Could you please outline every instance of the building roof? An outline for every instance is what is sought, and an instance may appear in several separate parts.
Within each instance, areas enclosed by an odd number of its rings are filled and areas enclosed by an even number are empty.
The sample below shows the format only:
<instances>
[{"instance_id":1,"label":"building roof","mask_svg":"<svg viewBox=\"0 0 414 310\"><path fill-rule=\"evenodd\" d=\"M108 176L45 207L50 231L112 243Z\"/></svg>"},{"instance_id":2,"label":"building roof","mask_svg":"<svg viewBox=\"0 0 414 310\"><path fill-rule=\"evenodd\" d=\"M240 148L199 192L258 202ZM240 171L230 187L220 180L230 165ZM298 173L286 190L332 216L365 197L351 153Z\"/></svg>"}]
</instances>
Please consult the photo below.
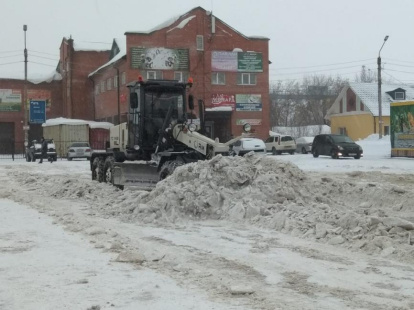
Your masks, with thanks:
<instances>
[{"instance_id":1,"label":"building roof","mask_svg":"<svg viewBox=\"0 0 414 310\"><path fill-rule=\"evenodd\" d=\"M119 60L126 56L127 52L126 47L126 42L125 38L115 38L113 42L112 49L115 49L117 46L118 53L111 59L106 63L94 71L89 74L88 77L90 77L94 75L104 68L105 68L115 63Z\"/></svg>"},{"instance_id":2,"label":"building roof","mask_svg":"<svg viewBox=\"0 0 414 310\"><path fill-rule=\"evenodd\" d=\"M329 115L337 114L339 110L336 106L338 106L340 100L346 92L348 88L351 88L354 93L358 96L366 108L375 116L379 116L378 107L378 83L364 83L350 82L341 92L327 113L327 117L329 118ZM390 92L399 88L404 89L406 93L405 101L414 100L414 89L406 84L382 84L381 88L382 96L382 116L390 116L390 106L391 102L398 101L403 101L401 100L395 100L386 92Z\"/></svg>"},{"instance_id":3,"label":"building roof","mask_svg":"<svg viewBox=\"0 0 414 310\"><path fill-rule=\"evenodd\" d=\"M34 73L29 70L27 79L29 83L35 84L46 83L50 83L53 81L57 81L62 80L62 75L58 72L55 70L48 72L40 72ZM8 73L0 74L0 79L15 80L24 80L24 72L16 72L12 74Z\"/></svg>"},{"instance_id":4,"label":"building roof","mask_svg":"<svg viewBox=\"0 0 414 310\"><path fill-rule=\"evenodd\" d=\"M188 17L182 21L178 25L173 28L168 30L167 33L174 29L179 28L177 29L181 29L194 17L189 15L193 12L197 10L201 10L205 12L208 15L212 14L199 6L188 11L181 15L174 16L153 28L146 31L128 31L124 34L136 34L147 35L159 30L172 26L179 20L183 18ZM223 21L214 15L216 19L234 31L247 39L252 40L270 40L269 38L261 36L247 36L243 34L227 24Z\"/></svg>"}]
</instances>

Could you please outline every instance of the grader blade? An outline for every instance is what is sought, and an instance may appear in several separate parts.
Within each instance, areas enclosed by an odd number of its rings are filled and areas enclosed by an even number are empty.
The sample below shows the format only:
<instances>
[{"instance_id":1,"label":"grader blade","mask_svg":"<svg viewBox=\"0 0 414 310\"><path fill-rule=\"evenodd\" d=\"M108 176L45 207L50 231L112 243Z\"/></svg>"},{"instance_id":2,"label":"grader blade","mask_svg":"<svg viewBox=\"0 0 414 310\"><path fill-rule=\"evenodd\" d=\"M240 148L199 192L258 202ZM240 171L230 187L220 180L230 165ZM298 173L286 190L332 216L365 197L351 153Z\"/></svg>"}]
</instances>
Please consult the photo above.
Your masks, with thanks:
<instances>
[{"instance_id":1,"label":"grader blade","mask_svg":"<svg viewBox=\"0 0 414 310\"><path fill-rule=\"evenodd\" d=\"M114 163L114 185L119 185L123 186L132 187L139 190L150 190L154 189L159 180L159 176L156 166L152 166L146 163Z\"/></svg>"}]
</instances>

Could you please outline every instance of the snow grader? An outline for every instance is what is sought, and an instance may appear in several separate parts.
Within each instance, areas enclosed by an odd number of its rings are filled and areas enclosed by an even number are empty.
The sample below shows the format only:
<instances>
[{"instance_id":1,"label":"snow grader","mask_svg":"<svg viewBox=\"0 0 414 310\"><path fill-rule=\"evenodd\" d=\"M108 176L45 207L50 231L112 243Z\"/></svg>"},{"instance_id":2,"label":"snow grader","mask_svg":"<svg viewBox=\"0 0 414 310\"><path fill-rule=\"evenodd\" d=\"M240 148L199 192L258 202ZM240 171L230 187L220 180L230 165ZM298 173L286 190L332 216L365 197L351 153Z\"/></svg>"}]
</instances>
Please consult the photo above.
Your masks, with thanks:
<instances>
[{"instance_id":1,"label":"snow grader","mask_svg":"<svg viewBox=\"0 0 414 310\"><path fill-rule=\"evenodd\" d=\"M232 144L249 134L251 127L248 123L243 126L245 133L225 143L215 141L204 135L204 103L199 99L199 119L194 119L194 98L190 93L187 97L187 93L192 86L192 78L186 84L173 80L155 80L143 81L141 76L139 80L126 85L129 89L129 111L127 115L127 121L111 128L109 145L104 152L93 152L90 161L90 166L93 180L109 183L122 189L126 186L133 186L142 190L150 190L154 188L156 183L172 174L178 166L202 160L208 160L218 154L226 156L230 154Z\"/></svg>"}]
</instances>

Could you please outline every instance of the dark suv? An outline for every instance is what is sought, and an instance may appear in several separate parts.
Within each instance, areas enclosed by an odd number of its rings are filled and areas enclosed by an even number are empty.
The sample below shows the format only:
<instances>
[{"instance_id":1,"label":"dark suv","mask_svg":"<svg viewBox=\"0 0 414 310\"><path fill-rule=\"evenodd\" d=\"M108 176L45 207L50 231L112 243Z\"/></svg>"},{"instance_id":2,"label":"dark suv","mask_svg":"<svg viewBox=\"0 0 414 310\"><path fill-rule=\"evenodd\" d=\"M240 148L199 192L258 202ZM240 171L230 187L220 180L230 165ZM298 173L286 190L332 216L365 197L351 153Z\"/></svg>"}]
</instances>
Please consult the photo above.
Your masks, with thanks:
<instances>
[{"instance_id":1,"label":"dark suv","mask_svg":"<svg viewBox=\"0 0 414 310\"><path fill-rule=\"evenodd\" d=\"M312 153L315 158L319 157L319 155L323 155L330 156L334 159L338 159L340 157L353 157L356 159L360 159L363 155L363 151L362 147L357 144L351 139L348 136L342 135L325 134L316 136L313 142L312 147Z\"/></svg>"}]
</instances>

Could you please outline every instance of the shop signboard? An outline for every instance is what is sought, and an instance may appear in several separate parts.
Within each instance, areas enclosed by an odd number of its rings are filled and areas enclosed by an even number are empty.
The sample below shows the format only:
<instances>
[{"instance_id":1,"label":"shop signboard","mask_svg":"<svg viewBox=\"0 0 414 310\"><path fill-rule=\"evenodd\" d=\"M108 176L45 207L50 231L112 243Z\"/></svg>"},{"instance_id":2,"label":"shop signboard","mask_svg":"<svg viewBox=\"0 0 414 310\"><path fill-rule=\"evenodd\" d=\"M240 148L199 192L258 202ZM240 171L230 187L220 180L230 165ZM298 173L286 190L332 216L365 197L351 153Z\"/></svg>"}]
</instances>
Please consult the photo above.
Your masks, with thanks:
<instances>
[{"instance_id":1,"label":"shop signboard","mask_svg":"<svg viewBox=\"0 0 414 310\"><path fill-rule=\"evenodd\" d=\"M237 119L236 121L236 125L245 125L247 123L253 126L261 125L262 123L262 119Z\"/></svg>"},{"instance_id":2,"label":"shop signboard","mask_svg":"<svg viewBox=\"0 0 414 310\"><path fill-rule=\"evenodd\" d=\"M390 112L391 138L391 153L392 157L414 157L414 101L407 101L405 102L397 102L391 103Z\"/></svg>"},{"instance_id":3,"label":"shop signboard","mask_svg":"<svg viewBox=\"0 0 414 310\"><path fill-rule=\"evenodd\" d=\"M261 95L259 94L236 94L236 111L258 111L258 112L262 111L262 106Z\"/></svg>"},{"instance_id":4,"label":"shop signboard","mask_svg":"<svg viewBox=\"0 0 414 310\"><path fill-rule=\"evenodd\" d=\"M29 105L31 101L45 101L46 103L46 111L49 113L52 105L52 98L51 91L42 89L30 89L28 90L27 91L27 104Z\"/></svg>"},{"instance_id":5,"label":"shop signboard","mask_svg":"<svg viewBox=\"0 0 414 310\"><path fill-rule=\"evenodd\" d=\"M211 62L212 71L241 72L263 72L263 57L262 53L252 52L238 52L216 51L212 51Z\"/></svg>"},{"instance_id":6,"label":"shop signboard","mask_svg":"<svg viewBox=\"0 0 414 310\"><path fill-rule=\"evenodd\" d=\"M234 110L236 101L234 95L222 94L213 94L212 97L212 102L211 100L212 107L231 107L233 111Z\"/></svg>"},{"instance_id":7,"label":"shop signboard","mask_svg":"<svg viewBox=\"0 0 414 310\"><path fill-rule=\"evenodd\" d=\"M22 94L20 89L0 89L0 111L3 112L16 112L21 111L22 98Z\"/></svg>"},{"instance_id":8,"label":"shop signboard","mask_svg":"<svg viewBox=\"0 0 414 310\"><path fill-rule=\"evenodd\" d=\"M131 55L131 69L154 70L189 70L189 53L188 49L173 49L161 47L146 48L144 47L131 47L130 51Z\"/></svg>"},{"instance_id":9,"label":"shop signboard","mask_svg":"<svg viewBox=\"0 0 414 310\"><path fill-rule=\"evenodd\" d=\"M30 123L33 124L42 124L46 122L46 102L44 99L43 101L39 100L31 100L30 103Z\"/></svg>"}]
</instances>

